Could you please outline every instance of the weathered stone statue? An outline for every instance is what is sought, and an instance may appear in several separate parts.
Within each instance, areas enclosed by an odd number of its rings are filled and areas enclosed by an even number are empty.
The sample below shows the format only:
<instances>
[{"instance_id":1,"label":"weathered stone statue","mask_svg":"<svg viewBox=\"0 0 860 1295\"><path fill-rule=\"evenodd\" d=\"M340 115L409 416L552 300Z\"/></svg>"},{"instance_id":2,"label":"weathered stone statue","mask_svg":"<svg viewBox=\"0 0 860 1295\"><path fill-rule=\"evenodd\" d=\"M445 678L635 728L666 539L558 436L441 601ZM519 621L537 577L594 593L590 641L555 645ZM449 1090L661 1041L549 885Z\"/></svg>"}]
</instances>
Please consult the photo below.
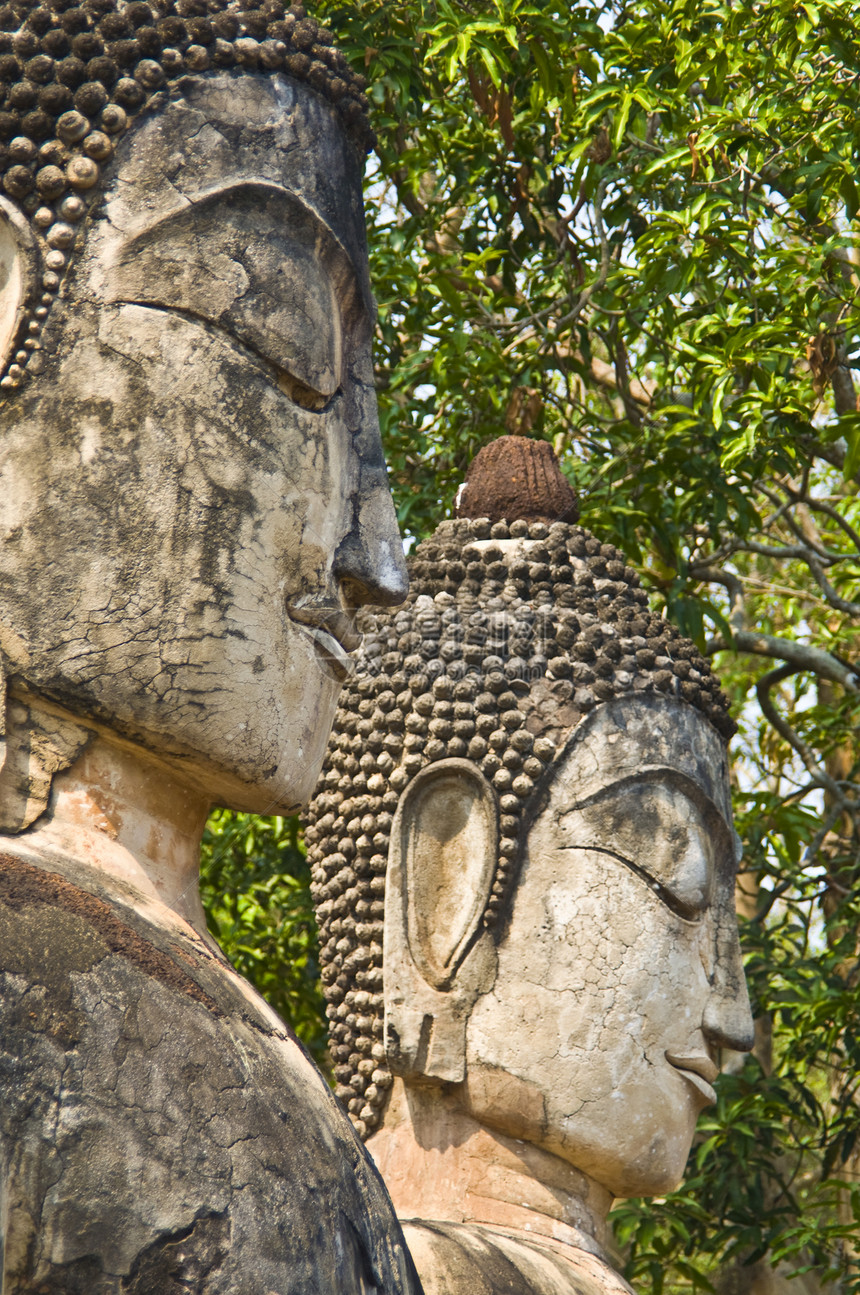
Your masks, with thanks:
<instances>
[{"instance_id":1,"label":"weathered stone statue","mask_svg":"<svg viewBox=\"0 0 860 1295\"><path fill-rule=\"evenodd\" d=\"M720 1048L747 1049L753 1040L733 906L736 842L731 820L725 742L734 729L716 681L692 644L648 611L645 595L619 553L575 525L575 501L547 445L505 437L478 455L460 497L460 519L441 524L411 563L412 590L406 608L367 617L364 663L343 694L322 782L309 811L309 832L338 1093L384 1174L428 1295L555 1294L629 1290L603 1254L606 1213L614 1196L666 1191L680 1180L700 1110L713 1100Z\"/></svg>"},{"instance_id":2,"label":"weathered stone statue","mask_svg":"<svg viewBox=\"0 0 860 1295\"><path fill-rule=\"evenodd\" d=\"M2 368L0 384L0 625L5 713L0 809L0 1277L3 1293L306 1295L419 1290L383 1185L326 1084L289 1031L230 968L206 934L197 888L198 846L211 804L268 812L294 810L314 788L341 681L351 667L356 606L401 600L406 577L380 450L370 363L371 318L360 184L368 133L361 87L328 37L300 8L216 1L14 0L0 8Z\"/></svg>"}]
</instances>

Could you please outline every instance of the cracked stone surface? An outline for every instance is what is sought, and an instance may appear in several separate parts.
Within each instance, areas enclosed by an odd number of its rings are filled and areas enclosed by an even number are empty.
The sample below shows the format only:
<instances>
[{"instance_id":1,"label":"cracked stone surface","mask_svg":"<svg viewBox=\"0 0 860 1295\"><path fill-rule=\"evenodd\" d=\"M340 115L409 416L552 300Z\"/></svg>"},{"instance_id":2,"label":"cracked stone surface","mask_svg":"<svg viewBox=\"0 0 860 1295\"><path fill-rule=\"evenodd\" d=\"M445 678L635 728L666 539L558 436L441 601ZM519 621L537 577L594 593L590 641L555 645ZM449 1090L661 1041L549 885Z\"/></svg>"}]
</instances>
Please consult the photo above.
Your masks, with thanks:
<instances>
[{"instance_id":1,"label":"cracked stone surface","mask_svg":"<svg viewBox=\"0 0 860 1295\"><path fill-rule=\"evenodd\" d=\"M80 889L56 875L6 856L0 858L0 1135L4 1149L3 1291L99 1295L189 1293L258 1295L418 1290L382 1184L320 1075L294 1038L215 956L194 941L154 928L130 908Z\"/></svg>"},{"instance_id":2,"label":"cracked stone surface","mask_svg":"<svg viewBox=\"0 0 860 1295\"><path fill-rule=\"evenodd\" d=\"M631 1288L602 1258L586 1249L581 1249L501 1228L438 1222L409 1221L403 1226L407 1242L424 1281L426 1295L510 1295L632 1295Z\"/></svg>"},{"instance_id":3,"label":"cracked stone surface","mask_svg":"<svg viewBox=\"0 0 860 1295\"><path fill-rule=\"evenodd\" d=\"M385 1003L389 1061L397 1074L381 1128L368 1142L402 1218L427 1295L515 1290L532 1295L628 1290L600 1249L612 1197L668 1192L682 1176L699 1112L713 1100L720 1048L747 1049L753 1037L733 904L737 839L732 827L726 751L719 734L699 712L675 699L639 696L613 699L595 710L560 748L528 821L519 874L499 936L476 925L469 886L453 886L431 912L415 900L451 874L457 850L463 875L479 879L495 859L496 829L470 782L466 760L443 760L426 768L403 796L392 829L385 906ZM452 949L447 981L433 975L426 949Z\"/></svg>"},{"instance_id":4,"label":"cracked stone surface","mask_svg":"<svg viewBox=\"0 0 860 1295\"><path fill-rule=\"evenodd\" d=\"M711 725L690 708L673 701L624 699L606 704L574 734L532 825L510 921L498 950L499 968L492 990L478 999L467 1029L467 1066L477 1081L472 1106L568 1160L618 1196L666 1191L680 1181L699 1112L709 1102L719 1048L744 1046L751 1025L734 915L735 837L732 829L725 748ZM505 1115L493 1076L498 1073L515 1077L523 1091L515 1109Z\"/></svg>"},{"instance_id":5,"label":"cracked stone surface","mask_svg":"<svg viewBox=\"0 0 860 1295\"><path fill-rule=\"evenodd\" d=\"M199 837L212 804L269 813L298 807L315 786L341 682L351 668L357 606L400 601L407 581L379 440L370 349L373 319L361 202L361 161L330 103L289 77L238 70L183 78L131 124L108 169L104 197L74 231L68 270L40 337L40 370L0 402L0 704L8 697L0 777L0 1285L5 1295L417 1295L421 1290L383 1183L320 1074L290 1032L226 963L207 937L197 887ZM33 266L0 199L1 258L17 257L22 284Z\"/></svg>"},{"instance_id":6,"label":"cracked stone surface","mask_svg":"<svg viewBox=\"0 0 860 1295\"><path fill-rule=\"evenodd\" d=\"M296 809L312 792L348 659L336 617L349 605L402 598L407 583L378 431L370 347L374 307L368 284L359 156L340 125L336 110L313 91L282 76L228 72L188 78L167 104L136 122L119 143L104 201L78 231L67 276L42 335L43 372L0 404L0 644L9 676L76 713L99 719L131 739L170 757L224 801L263 812Z\"/></svg>"}]
</instances>

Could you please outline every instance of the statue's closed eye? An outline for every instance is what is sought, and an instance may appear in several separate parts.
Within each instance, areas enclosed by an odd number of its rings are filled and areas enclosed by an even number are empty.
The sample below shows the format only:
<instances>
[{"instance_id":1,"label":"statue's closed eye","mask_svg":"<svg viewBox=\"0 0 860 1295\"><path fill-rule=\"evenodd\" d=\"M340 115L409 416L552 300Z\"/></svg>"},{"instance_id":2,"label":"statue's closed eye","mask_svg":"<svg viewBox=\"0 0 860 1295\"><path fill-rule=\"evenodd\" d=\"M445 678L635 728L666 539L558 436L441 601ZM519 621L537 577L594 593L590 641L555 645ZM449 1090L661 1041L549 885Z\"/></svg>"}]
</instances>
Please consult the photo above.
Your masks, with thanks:
<instances>
[{"instance_id":1,"label":"statue's closed eye","mask_svg":"<svg viewBox=\"0 0 860 1295\"><path fill-rule=\"evenodd\" d=\"M222 328L274 367L279 387L302 407L318 411L324 408L341 387L343 359L343 321L355 311L355 293L345 261L311 214L281 193L252 186L214 195L166 218L126 243L109 269L108 299L175 310Z\"/></svg>"},{"instance_id":2,"label":"statue's closed eye","mask_svg":"<svg viewBox=\"0 0 860 1295\"><path fill-rule=\"evenodd\" d=\"M564 815L565 848L599 852L615 859L639 876L677 916L689 921L699 919L709 907L713 891L716 849L712 831L703 814L682 791L662 783L633 781L623 786L610 788L588 803Z\"/></svg>"}]
</instances>

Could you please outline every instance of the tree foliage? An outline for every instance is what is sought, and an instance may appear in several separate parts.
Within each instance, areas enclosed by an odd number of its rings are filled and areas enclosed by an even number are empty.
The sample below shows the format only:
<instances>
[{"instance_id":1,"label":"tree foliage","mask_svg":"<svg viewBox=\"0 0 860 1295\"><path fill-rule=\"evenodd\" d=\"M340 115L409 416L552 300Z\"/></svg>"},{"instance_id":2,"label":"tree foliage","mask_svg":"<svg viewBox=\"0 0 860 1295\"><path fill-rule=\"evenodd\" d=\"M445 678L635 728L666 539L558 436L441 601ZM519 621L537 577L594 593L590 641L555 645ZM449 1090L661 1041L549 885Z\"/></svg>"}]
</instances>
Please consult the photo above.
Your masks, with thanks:
<instances>
[{"instance_id":1,"label":"tree foliage","mask_svg":"<svg viewBox=\"0 0 860 1295\"><path fill-rule=\"evenodd\" d=\"M328 1071L326 1023L319 975L317 933L310 893L310 876L296 818L265 818L220 809L211 815L204 836L201 863L201 893L210 928L226 956L292 1027L323 1069Z\"/></svg>"},{"instance_id":2,"label":"tree foliage","mask_svg":"<svg viewBox=\"0 0 860 1295\"><path fill-rule=\"evenodd\" d=\"M615 1215L634 1279L644 1291L721 1282L732 1265L810 1269L818 1280L860 1290L850 1235L858 1220L860 1027L856 989L860 782L858 762L860 575L860 423L853 374L858 365L860 261L857 250L860 42L849 1L612 0L587 6L528 0L325 0L317 8L354 64L368 73L379 147L369 166L367 194L372 272L380 309L377 350L381 420L399 515L406 534L424 536L446 512L473 452L503 430L551 439L580 495L584 523L637 564L654 602L713 658L740 720L736 811L747 851L741 901L744 948L761 1039L752 1058L733 1062L721 1082L719 1107L704 1118L685 1187L659 1204L626 1203Z\"/></svg>"}]
</instances>

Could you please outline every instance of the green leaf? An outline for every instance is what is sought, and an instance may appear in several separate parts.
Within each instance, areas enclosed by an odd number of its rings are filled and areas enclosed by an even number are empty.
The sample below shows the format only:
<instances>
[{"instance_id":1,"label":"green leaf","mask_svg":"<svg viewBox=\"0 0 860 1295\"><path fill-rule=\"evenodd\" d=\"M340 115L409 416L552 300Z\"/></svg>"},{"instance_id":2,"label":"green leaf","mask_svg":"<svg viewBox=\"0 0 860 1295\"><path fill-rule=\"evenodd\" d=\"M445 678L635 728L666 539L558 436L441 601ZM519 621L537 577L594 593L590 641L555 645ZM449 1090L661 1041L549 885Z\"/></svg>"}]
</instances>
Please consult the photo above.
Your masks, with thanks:
<instances>
[{"instance_id":1,"label":"green leaf","mask_svg":"<svg viewBox=\"0 0 860 1295\"><path fill-rule=\"evenodd\" d=\"M858 417L851 428L846 431L846 453L843 468L843 478L847 481L853 480L860 472L860 417Z\"/></svg>"}]
</instances>

